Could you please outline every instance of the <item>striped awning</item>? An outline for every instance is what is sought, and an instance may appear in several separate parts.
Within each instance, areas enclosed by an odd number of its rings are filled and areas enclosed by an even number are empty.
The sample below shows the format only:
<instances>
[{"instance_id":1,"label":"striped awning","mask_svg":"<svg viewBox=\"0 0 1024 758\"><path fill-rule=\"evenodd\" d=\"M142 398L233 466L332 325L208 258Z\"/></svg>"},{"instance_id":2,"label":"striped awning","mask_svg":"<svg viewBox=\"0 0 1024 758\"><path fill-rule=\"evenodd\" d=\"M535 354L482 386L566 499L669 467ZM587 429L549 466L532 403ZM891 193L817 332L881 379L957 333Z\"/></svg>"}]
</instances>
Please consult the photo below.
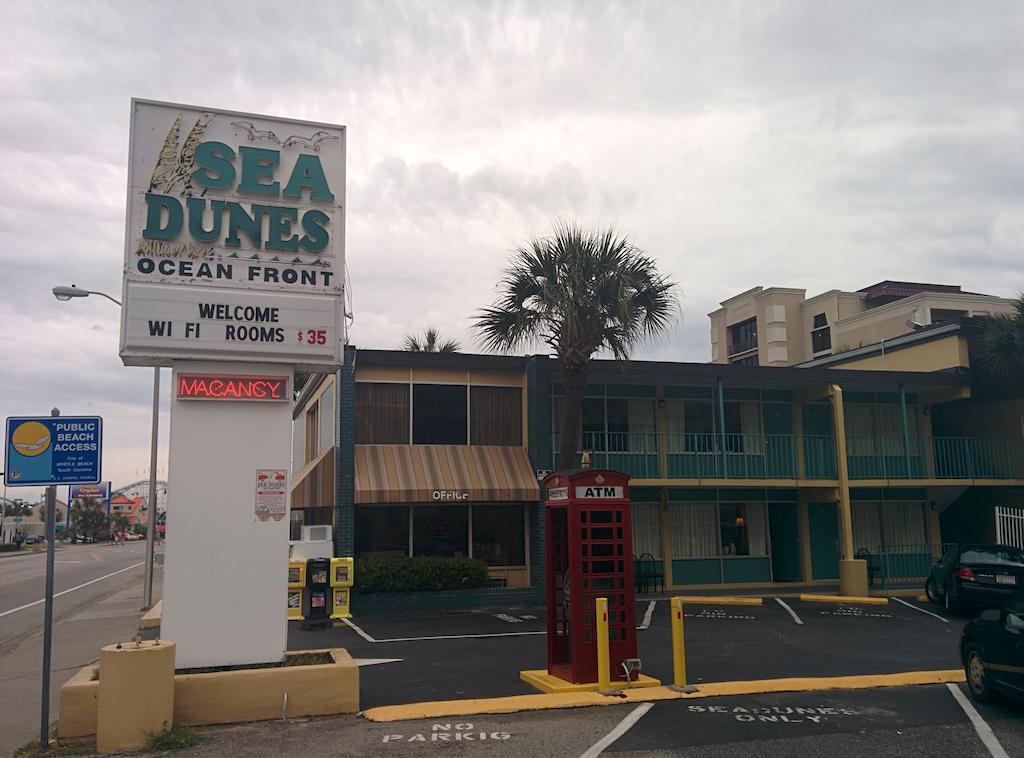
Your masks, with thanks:
<instances>
[{"instance_id":1,"label":"striped awning","mask_svg":"<svg viewBox=\"0 0 1024 758\"><path fill-rule=\"evenodd\" d=\"M355 451L355 504L384 503L478 502L501 501L536 501L539 496L539 486L525 447L423 445L357 445Z\"/></svg>"}]
</instances>

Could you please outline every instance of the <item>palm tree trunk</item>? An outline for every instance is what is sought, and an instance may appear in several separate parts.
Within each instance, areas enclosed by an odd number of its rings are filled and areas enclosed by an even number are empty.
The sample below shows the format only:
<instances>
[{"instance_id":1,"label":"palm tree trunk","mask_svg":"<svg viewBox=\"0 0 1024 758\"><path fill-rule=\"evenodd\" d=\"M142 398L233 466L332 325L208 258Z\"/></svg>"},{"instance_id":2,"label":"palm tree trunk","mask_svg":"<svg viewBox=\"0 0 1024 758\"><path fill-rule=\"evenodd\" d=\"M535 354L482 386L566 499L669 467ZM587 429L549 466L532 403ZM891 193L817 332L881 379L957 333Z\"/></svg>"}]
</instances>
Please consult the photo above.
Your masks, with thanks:
<instances>
[{"instance_id":1,"label":"palm tree trunk","mask_svg":"<svg viewBox=\"0 0 1024 758\"><path fill-rule=\"evenodd\" d=\"M562 362L565 398L559 443L558 468L562 470L577 468L577 452L579 451L582 403L587 381L587 364L571 362Z\"/></svg>"}]
</instances>

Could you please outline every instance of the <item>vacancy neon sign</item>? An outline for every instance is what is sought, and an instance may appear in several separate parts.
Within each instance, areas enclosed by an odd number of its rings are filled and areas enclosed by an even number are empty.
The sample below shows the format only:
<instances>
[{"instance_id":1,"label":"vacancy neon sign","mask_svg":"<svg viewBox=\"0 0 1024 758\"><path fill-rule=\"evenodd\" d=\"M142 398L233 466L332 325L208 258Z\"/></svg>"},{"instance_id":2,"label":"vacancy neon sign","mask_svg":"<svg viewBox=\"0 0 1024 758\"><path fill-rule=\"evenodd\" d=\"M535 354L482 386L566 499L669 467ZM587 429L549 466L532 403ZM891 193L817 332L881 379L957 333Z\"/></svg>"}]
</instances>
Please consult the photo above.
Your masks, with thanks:
<instances>
[{"instance_id":1,"label":"vacancy neon sign","mask_svg":"<svg viewBox=\"0 0 1024 758\"><path fill-rule=\"evenodd\" d=\"M272 401L288 401L288 377L232 375L198 374L179 374L177 378L176 397L183 400Z\"/></svg>"}]
</instances>

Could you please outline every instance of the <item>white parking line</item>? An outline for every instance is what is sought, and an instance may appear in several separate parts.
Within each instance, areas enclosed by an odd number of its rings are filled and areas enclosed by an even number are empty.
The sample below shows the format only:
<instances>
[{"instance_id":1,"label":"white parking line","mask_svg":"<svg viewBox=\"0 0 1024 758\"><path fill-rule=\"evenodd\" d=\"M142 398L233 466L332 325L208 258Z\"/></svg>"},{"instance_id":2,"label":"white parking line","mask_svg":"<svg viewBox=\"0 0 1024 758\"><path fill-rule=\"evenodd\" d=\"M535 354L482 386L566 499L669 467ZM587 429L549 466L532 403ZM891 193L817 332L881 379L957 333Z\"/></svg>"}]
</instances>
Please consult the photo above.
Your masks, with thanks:
<instances>
[{"instance_id":1,"label":"white parking line","mask_svg":"<svg viewBox=\"0 0 1024 758\"><path fill-rule=\"evenodd\" d=\"M891 599L903 605L933 617L944 622L949 623L949 620L937 614L905 601L897 597L892 597Z\"/></svg>"},{"instance_id":2,"label":"white parking line","mask_svg":"<svg viewBox=\"0 0 1024 758\"><path fill-rule=\"evenodd\" d=\"M638 630L645 630L649 628L657 600L650 600L648 606L641 624L635 628Z\"/></svg>"},{"instance_id":3,"label":"white parking line","mask_svg":"<svg viewBox=\"0 0 1024 758\"><path fill-rule=\"evenodd\" d=\"M500 637L512 637L536 635L544 635L547 631L534 631L499 633L489 633L458 635L446 635L377 639L373 637L360 627L349 619L340 619L367 642L376 643L385 643L419 641L440 640L470 639Z\"/></svg>"},{"instance_id":4,"label":"white parking line","mask_svg":"<svg viewBox=\"0 0 1024 758\"><path fill-rule=\"evenodd\" d=\"M144 565L144 562L140 562L122 569L89 581L82 584L54 594L55 599L62 596L76 591L124 572L140 566ZM0 618L44 603L45 598L0 613Z\"/></svg>"},{"instance_id":5,"label":"white parking line","mask_svg":"<svg viewBox=\"0 0 1024 758\"><path fill-rule=\"evenodd\" d=\"M947 687L957 702L968 717L980 739L993 758L1010 758L992 730L960 689L959 685L947 683Z\"/></svg>"},{"instance_id":6,"label":"white parking line","mask_svg":"<svg viewBox=\"0 0 1024 758\"><path fill-rule=\"evenodd\" d=\"M798 625L803 625L803 622L793 609L786 603L780 598L776 597L775 599L789 614Z\"/></svg>"},{"instance_id":7,"label":"white parking line","mask_svg":"<svg viewBox=\"0 0 1024 758\"><path fill-rule=\"evenodd\" d=\"M630 729L655 705L652 701L639 705L610 732L581 755L581 758L597 758L607 748Z\"/></svg>"}]
</instances>

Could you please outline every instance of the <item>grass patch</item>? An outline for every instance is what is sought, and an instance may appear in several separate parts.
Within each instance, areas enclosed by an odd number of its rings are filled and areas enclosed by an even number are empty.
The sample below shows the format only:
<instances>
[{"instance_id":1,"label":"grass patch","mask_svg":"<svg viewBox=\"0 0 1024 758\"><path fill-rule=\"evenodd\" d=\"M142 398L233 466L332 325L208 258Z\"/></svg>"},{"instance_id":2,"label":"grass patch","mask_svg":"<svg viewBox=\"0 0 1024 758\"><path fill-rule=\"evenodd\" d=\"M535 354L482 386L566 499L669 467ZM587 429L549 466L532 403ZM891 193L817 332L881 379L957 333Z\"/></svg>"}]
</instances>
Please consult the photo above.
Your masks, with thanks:
<instances>
[{"instance_id":1,"label":"grass patch","mask_svg":"<svg viewBox=\"0 0 1024 758\"><path fill-rule=\"evenodd\" d=\"M195 674L260 669L328 664L335 663L329 652L318 652L316 653L305 653L294 655L288 655L283 661L253 664L217 666L182 669L176 670L175 674Z\"/></svg>"},{"instance_id":2,"label":"grass patch","mask_svg":"<svg viewBox=\"0 0 1024 758\"><path fill-rule=\"evenodd\" d=\"M149 733L146 744L146 750L154 752L170 751L190 748L198 744L202 738L191 727L179 725L173 727L165 728L159 732Z\"/></svg>"},{"instance_id":3,"label":"grass patch","mask_svg":"<svg viewBox=\"0 0 1024 758\"><path fill-rule=\"evenodd\" d=\"M66 741L52 741L46 749L41 747L37 739L18 747L13 754L14 758L60 758L74 756L93 755L95 751L95 743L90 740Z\"/></svg>"},{"instance_id":4,"label":"grass patch","mask_svg":"<svg viewBox=\"0 0 1024 758\"><path fill-rule=\"evenodd\" d=\"M98 666L93 669L90 681L98 681L100 678L100 670Z\"/></svg>"}]
</instances>

